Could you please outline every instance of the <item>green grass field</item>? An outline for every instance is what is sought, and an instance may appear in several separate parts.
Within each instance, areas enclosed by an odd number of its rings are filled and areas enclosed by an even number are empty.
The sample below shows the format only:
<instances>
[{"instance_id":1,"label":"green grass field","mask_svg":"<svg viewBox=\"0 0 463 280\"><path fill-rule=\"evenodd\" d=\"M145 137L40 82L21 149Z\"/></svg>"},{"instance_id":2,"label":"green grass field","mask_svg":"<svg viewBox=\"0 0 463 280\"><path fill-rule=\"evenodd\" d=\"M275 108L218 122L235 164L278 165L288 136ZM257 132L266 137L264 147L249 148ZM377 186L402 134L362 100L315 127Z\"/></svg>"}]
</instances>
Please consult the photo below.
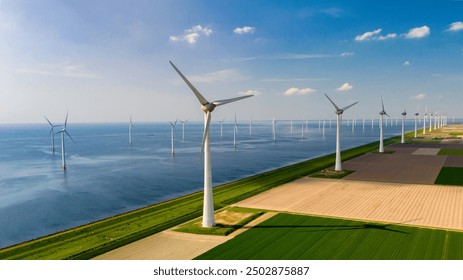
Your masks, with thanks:
<instances>
[{"instance_id":1,"label":"green grass field","mask_svg":"<svg viewBox=\"0 0 463 280\"><path fill-rule=\"evenodd\" d=\"M434 260L463 259L463 232L461 232L373 223L299 215L285 214L280 213L272 218L250 229L229 241L211 250L196 258L201 260L220 259L248 260L246 259L261 260L273 259L278 260L291 260L308 259L331 260Z\"/></svg>"},{"instance_id":2,"label":"green grass field","mask_svg":"<svg viewBox=\"0 0 463 280\"><path fill-rule=\"evenodd\" d=\"M457 149L445 148L441 148L439 152L438 151L438 155L458 156L463 156L463 149Z\"/></svg>"},{"instance_id":3,"label":"green grass field","mask_svg":"<svg viewBox=\"0 0 463 280\"><path fill-rule=\"evenodd\" d=\"M440 171L440 172L436 179L435 184L450 185L463 186L463 168L461 167L443 167Z\"/></svg>"},{"instance_id":4,"label":"green grass field","mask_svg":"<svg viewBox=\"0 0 463 280\"><path fill-rule=\"evenodd\" d=\"M193 194L150 206L69 230L6 248L0 250L0 259L88 259L153 234L196 218L202 214L203 192ZM331 154L322 157L306 161L225 184L214 188L214 209L219 209L272 188L329 167L334 165L335 154ZM341 152L343 161L378 149L378 141ZM400 137L395 137L384 140L384 145L398 143ZM407 137L412 137L410 132Z\"/></svg>"}]
</instances>

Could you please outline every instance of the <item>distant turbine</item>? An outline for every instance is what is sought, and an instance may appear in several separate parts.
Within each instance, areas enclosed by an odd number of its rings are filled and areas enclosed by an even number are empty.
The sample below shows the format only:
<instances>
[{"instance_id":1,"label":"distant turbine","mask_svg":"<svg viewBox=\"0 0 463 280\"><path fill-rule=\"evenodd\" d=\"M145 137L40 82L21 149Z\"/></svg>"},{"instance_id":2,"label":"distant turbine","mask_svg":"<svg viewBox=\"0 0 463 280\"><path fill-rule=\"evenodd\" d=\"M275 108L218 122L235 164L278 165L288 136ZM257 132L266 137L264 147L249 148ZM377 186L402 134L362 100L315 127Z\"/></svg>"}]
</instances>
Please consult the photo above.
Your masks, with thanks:
<instances>
[{"instance_id":1,"label":"distant turbine","mask_svg":"<svg viewBox=\"0 0 463 280\"><path fill-rule=\"evenodd\" d=\"M253 125L252 117L251 117L249 125L249 134L251 137L252 133L252 123Z\"/></svg>"},{"instance_id":2,"label":"distant turbine","mask_svg":"<svg viewBox=\"0 0 463 280\"><path fill-rule=\"evenodd\" d=\"M65 138L64 140L65 135L63 134L65 134L75 143L76 143L69 133L67 131L67 124L68 114L67 112L65 120L64 125L61 130L57 133L56 134L60 133L61 134L61 138L62 156L62 168L65 170L67 167L65 157Z\"/></svg>"},{"instance_id":3,"label":"distant turbine","mask_svg":"<svg viewBox=\"0 0 463 280\"><path fill-rule=\"evenodd\" d=\"M432 125L433 115L432 112L429 116L429 131L431 134L432 130Z\"/></svg>"},{"instance_id":4,"label":"distant turbine","mask_svg":"<svg viewBox=\"0 0 463 280\"><path fill-rule=\"evenodd\" d=\"M291 119L290 124L290 133L293 134L293 122Z\"/></svg>"},{"instance_id":5,"label":"distant turbine","mask_svg":"<svg viewBox=\"0 0 463 280\"><path fill-rule=\"evenodd\" d=\"M365 118L363 118L362 130L364 133L365 129Z\"/></svg>"},{"instance_id":6,"label":"distant turbine","mask_svg":"<svg viewBox=\"0 0 463 280\"><path fill-rule=\"evenodd\" d=\"M405 117L407 114L405 108L404 111L402 113L402 130L401 143L404 144L405 142L405 126L404 128Z\"/></svg>"},{"instance_id":7,"label":"distant turbine","mask_svg":"<svg viewBox=\"0 0 463 280\"><path fill-rule=\"evenodd\" d=\"M426 133L426 127L427 111L427 105L425 108L425 113L423 115L423 130L422 134L425 135Z\"/></svg>"},{"instance_id":8,"label":"distant turbine","mask_svg":"<svg viewBox=\"0 0 463 280\"><path fill-rule=\"evenodd\" d=\"M54 128L57 127L58 127L58 125L54 125L50 122L46 116L44 116L48 123L50 124L51 128L49 134L51 136L52 146L52 153L55 153L55 142L54 135L55 137Z\"/></svg>"},{"instance_id":9,"label":"distant turbine","mask_svg":"<svg viewBox=\"0 0 463 280\"><path fill-rule=\"evenodd\" d=\"M342 171L341 162L341 153L340 140L340 136L342 121L342 115L344 111L358 103L359 102L356 102L348 106L341 108L340 108L330 99L326 93L325 94L325 95L331 103L332 103L336 110L335 112L337 115L337 124L336 145L336 151L335 170L338 171Z\"/></svg>"},{"instance_id":10,"label":"distant turbine","mask_svg":"<svg viewBox=\"0 0 463 280\"><path fill-rule=\"evenodd\" d=\"M274 116L272 121L272 125L273 139L275 143L276 140L276 121Z\"/></svg>"},{"instance_id":11,"label":"distant turbine","mask_svg":"<svg viewBox=\"0 0 463 280\"><path fill-rule=\"evenodd\" d=\"M390 117L385 111L384 106L383 99L381 96L382 107L382 111L378 114L380 114L380 140L379 153L383 153L384 152L383 135L383 130L382 126L383 122L383 116L385 115L389 117Z\"/></svg>"},{"instance_id":12,"label":"distant turbine","mask_svg":"<svg viewBox=\"0 0 463 280\"><path fill-rule=\"evenodd\" d=\"M237 146L236 137L237 139L238 130L236 118L236 114L235 113L234 124L234 128L233 132L234 130L233 136L234 134L234 148L236 151Z\"/></svg>"},{"instance_id":13,"label":"distant turbine","mask_svg":"<svg viewBox=\"0 0 463 280\"><path fill-rule=\"evenodd\" d=\"M132 142L132 129L133 125L132 121L132 117L130 115L130 120L128 129L129 135L129 143L131 146Z\"/></svg>"},{"instance_id":14,"label":"distant turbine","mask_svg":"<svg viewBox=\"0 0 463 280\"><path fill-rule=\"evenodd\" d=\"M220 138L222 141L223 135L223 123L225 120L225 119L224 117L222 121L218 121L220 124L221 129L220 130Z\"/></svg>"},{"instance_id":15,"label":"distant turbine","mask_svg":"<svg viewBox=\"0 0 463 280\"><path fill-rule=\"evenodd\" d=\"M175 66L171 61L170 63L172 66L193 92L201 105L201 110L205 113L204 124L204 132L202 141L201 154L204 150L204 195L203 214L202 227L211 227L215 226L213 197L212 192L212 170L211 166L209 129L212 111L218 106L233 102L253 96L249 95L223 100L213 101L212 103L208 102L200 93Z\"/></svg>"},{"instance_id":16,"label":"distant turbine","mask_svg":"<svg viewBox=\"0 0 463 280\"><path fill-rule=\"evenodd\" d=\"M302 141L304 138L304 127L305 123L306 122L302 121L301 134L302 132Z\"/></svg>"},{"instance_id":17,"label":"distant turbine","mask_svg":"<svg viewBox=\"0 0 463 280\"><path fill-rule=\"evenodd\" d=\"M188 119L184 121L180 120L180 121L182 124L182 141L185 141L185 125L188 121L190 119Z\"/></svg>"},{"instance_id":18,"label":"distant turbine","mask_svg":"<svg viewBox=\"0 0 463 280\"><path fill-rule=\"evenodd\" d=\"M419 112L415 113L415 125L414 138L417 138L417 121L419 113L417 113Z\"/></svg>"},{"instance_id":19,"label":"distant turbine","mask_svg":"<svg viewBox=\"0 0 463 280\"><path fill-rule=\"evenodd\" d=\"M177 121L177 119L174 123L170 122L169 122L171 126L171 151L173 157L175 155L174 144L174 131Z\"/></svg>"}]
</instances>

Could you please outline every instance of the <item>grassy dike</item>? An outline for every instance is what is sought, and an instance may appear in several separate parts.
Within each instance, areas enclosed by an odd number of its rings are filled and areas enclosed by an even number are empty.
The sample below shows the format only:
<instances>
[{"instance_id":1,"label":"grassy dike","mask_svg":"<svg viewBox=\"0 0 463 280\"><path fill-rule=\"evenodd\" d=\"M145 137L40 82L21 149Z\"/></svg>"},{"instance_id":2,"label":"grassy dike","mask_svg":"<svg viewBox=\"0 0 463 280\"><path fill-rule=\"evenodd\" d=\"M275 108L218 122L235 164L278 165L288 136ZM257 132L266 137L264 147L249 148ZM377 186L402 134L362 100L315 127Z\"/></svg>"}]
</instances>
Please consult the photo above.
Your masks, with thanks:
<instances>
[{"instance_id":1,"label":"grassy dike","mask_svg":"<svg viewBox=\"0 0 463 280\"><path fill-rule=\"evenodd\" d=\"M0 250L0 259L88 259L127 244L174 226L201 216L202 212L203 192L198 192L192 194L150 206L78 227L23 243L9 247ZM277 169L218 186L214 188L214 201L215 209L219 209L272 188L329 167L334 165L335 153ZM343 151L342 160L344 161L378 149L378 141ZM400 135L385 140L383 144L388 145L400 142ZM412 133L408 133L407 138L413 137Z\"/></svg>"}]
</instances>

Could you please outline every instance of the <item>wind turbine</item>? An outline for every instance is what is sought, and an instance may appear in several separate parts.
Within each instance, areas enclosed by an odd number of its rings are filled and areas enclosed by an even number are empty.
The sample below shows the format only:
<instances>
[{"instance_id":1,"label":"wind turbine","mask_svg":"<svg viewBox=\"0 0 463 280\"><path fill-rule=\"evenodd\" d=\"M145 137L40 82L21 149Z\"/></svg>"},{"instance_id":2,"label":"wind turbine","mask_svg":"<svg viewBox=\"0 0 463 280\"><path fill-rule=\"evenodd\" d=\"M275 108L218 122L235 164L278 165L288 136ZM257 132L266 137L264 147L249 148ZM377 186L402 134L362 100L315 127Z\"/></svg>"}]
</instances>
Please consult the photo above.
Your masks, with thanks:
<instances>
[{"instance_id":1,"label":"wind turbine","mask_svg":"<svg viewBox=\"0 0 463 280\"><path fill-rule=\"evenodd\" d=\"M129 143L131 146L132 142L132 129L133 125L132 118L130 115L130 120L128 129L129 135Z\"/></svg>"},{"instance_id":2,"label":"wind turbine","mask_svg":"<svg viewBox=\"0 0 463 280\"><path fill-rule=\"evenodd\" d=\"M405 117L407 114L405 108L404 111L400 114L402 114L402 130L401 143L403 144L405 143L405 139L404 132L405 134L404 128L405 130L404 125Z\"/></svg>"},{"instance_id":3,"label":"wind turbine","mask_svg":"<svg viewBox=\"0 0 463 280\"><path fill-rule=\"evenodd\" d=\"M190 119L188 119L184 121L180 120L180 121L182 124L182 140L185 141L185 125L188 121Z\"/></svg>"},{"instance_id":4,"label":"wind turbine","mask_svg":"<svg viewBox=\"0 0 463 280\"><path fill-rule=\"evenodd\" d=\"M304 140L304 131L305 121L302 121L301 134L302 132L302 140Z\"/></svg>"},{"instance_id":5,"label":"wind turbine","mask_svg":"<svg viewBox=\"0 0 463 280\"><path fill-rule=\"evenodd\" d=\"M425 112L423 116L423 130L422 134L425 135L426 133L426 126L427 110L427 105L425 108Z\"/></svg>"},{"instance_id":6,"label":"wind turbine","mask_svg":"<svg viewBox=\"0 0 463 280\"><path fill-rule=\"evenodd\" d=\"M65 170L67 166L66 164L65 155L65 134L75 143L76 143L69 133L67 131L67 124L68 114L67 112L65 120L64 125L59 132L55 133L57 134L59 133L61 134L61 138L62 156L62 168Z\"/></svg>"},{"instance_id":7,"label":"wind turbine","mask_svg":"<svg viewBox=\"0 0 463 280\"><path fill-rule=\"evenodd\" d=\"M220 138L222 141L223 135L223 123L225 120L225 119L224 117L222 121L218 121L220 124L220 128L221 126L220 131Z\"/></svg>"},{"instance_id":8,"label":"wind turbine","mask_svg":"<svg viewBox=\"0 0 463 280\"><path fill-rule=\"evenodd\" d=\"M415 113L415 125L414 138L417 138L417 121L419 113L417 113L419 112Z\"/></svg>"},{"instance_id":9,"label":"wind turbine","mask_svg":"<svg viewBox=\"0 0 463 280\"><path fill-rule=\"evenodd\" d=\"M171 151L173 157L175 155L174 144L174 131L177 121L177 119L174 123L170 122L169 122L171 126Z\"/></svg>"},{"instance_id":10,"label":"wind turbine","mask_svg":"<svg viewBox=\"0 0 463 280\"><path fill-rule=\"evenodd\" d=\"M240 100L246 98L253 96L249 95L223 100L218 100L211 103L206 100L200 93L187 79L177 68L173 63L169 61L171 65L193 92L201 105L201 110L205 113L204 122L204 132L202 141L201 154L204 150L204 195L203 214L202 227L211 227L215 226L214 211L212 188L212 173L210 151L210 140L209 136L210 129L209 129L211 118L211 114L215 107Z\"/></svg>"},{"instance_id":11,"label":"wind turbine","mask_svg":"<svg viewBox=\"0 0 463 280\"><path fill-rule=\"evenodd\" d=\"M249 125L249 134L251 137L252 133L252 126L253 122L252 117L251 117Z\"/></svg>"},{"instance_id":12,"label":"wind turbine","mask_svg":"<svg viewBox=\"0 0 463 280\"><path fill-rule=\"evenodd\" d=\"M330 102L332 103L336 110L335 112L337 115L337 124L336 145L336 154L335 167L335 171L342 171L341 162L341 157L340 138L340 131L342 123L342 115L344 111L358 103L359 102L356 102L348 106L341 108L340 108L330 99L326 93L325 94L325 95Z\"/></svg>"},{"instance_id":13,"label":"wind turbine","mask_svg":"<svg viewBox=\"0 0 463 280\"><path fill-rule=\"evenodd\" d=\"M380 114L380 140L379 153L383 153L384 152L383 135L383 130L382 126L383 122L383 116L385 115L389 117L391 117L385 112L384 107L383 99L381 96L382 107L382 111L378 114Z\"/></svg>"},{"instance_id":14,"label":"wind turbine","mask_svg":"<svg viewBox=\"0 0 463 280\"><path fill-rule=\"evenodd\" d=\"M274 116L272 121L272 125L273 139L275 143L276 140L276 121Z\"/></svg>"},{"instance_id":15,"label":"wind turbine","mask_svg":"<svg viewBox=\"0 0 463 280\"><path fill-rule=\"evenodd\" d=\"M50 122L46 116L44 116L48 123L50 124L51 128L49 134L51 136L52 146L52 152L54 155L55 151L55 143L54 134L55 136L54 129L56 127L58 127L58 125L54 125Z\"/></svg>"},{"instance_id":16,"label":"wind turbine","mask_svg":"<svg viewBox=\"0 0 463 280\"><path fill-rule=\"evenodd\" d=\"M236 140L236 136L238 133L238 129L236 119L236 115L235 113L234 124L234 128L233 132L234 130L233 136L234 134L234 149L236 150L237 145Z\"/></svg>"}]
</instances>

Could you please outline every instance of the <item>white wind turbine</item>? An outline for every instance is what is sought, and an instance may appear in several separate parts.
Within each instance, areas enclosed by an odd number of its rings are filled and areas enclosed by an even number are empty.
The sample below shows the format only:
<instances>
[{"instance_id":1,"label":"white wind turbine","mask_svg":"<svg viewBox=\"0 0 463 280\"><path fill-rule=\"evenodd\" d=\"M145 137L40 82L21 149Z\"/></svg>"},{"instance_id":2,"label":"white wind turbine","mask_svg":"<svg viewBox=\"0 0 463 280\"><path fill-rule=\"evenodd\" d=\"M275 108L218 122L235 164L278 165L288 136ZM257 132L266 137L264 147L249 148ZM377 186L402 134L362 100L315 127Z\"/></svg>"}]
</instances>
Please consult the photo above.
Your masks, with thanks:
<instances>
[{"instance_id":1,"label":"white wind turbine","mask_svg":"<svg viewBox=\"0 0 463 280\"><path fill-rule=\"evenodd\" d=\"M57 127L58 127L58 125L54 125L50 122L46 116L44 116L47 121L50 125L51 127L49 135L51 136L52 146L52 152L54 155L55 151L55 139L54 135L55 137L54 128Z\"/></svg>"},{"instance_id":2,"label":"white wind turbine","mask_svg":"<svg viewBox=\"0 0 463 280\"><path fill-rule=\"evenodd\" d=\"M240 100L246 98L253 96L249 95L223 100L218 100L211 103L206 100L200 93L187 79L177 68L171 61L171 65L193 92L201 105L201 110L205 113L204 124L204 132L202 141L201 154L204 150L204 195L203 214L202 227L211 227L215 226L214 211L212 188L212 173L210 151L210 139L209 135L210 129L209 129L211 118L211 114L215 107Z\"/></svg>"},{"instance_id":3,"label":"white wind turbine","mask_svg":"<svg viewBox=\"0 0 463 280\"><path fill-rule=\"evenodd\" d=\"M75 143L76 143L69 133L67 131L67 124L68 114L67 112L65 120L64 125L59 132L55 133L57 134L59 133L61 134L61 138L62 156L62 168L65 170L67 166L66 164L65 155L65 138L64 134L65 134Z\"/></svg>"},{"instance_id":4,"label":"white wind turbine","mask_svg":"<svg viewBox=\"0 0 463 280\"><path fill-rule=\"evenodd\" d=\"M130 120L128 129L129 137L129 143L131 146L132 142L132 129L133 125L132 118L130 115Z\"/></svg>"},{"instance_id":5,"label":"white wind turbine","mask_svg":"<svg viewBox=\"0 0 463 280\"><path fill-rule=\"evenodd\" d=\"M405 142L405 129L404 127L405 117L407 114L405 108L404 111L400 114L402 114L402 128L401 143L404 144Z\"/></svg>"},{"instance_id":6,"label":"white wind turbine","mask_svg":"<svg viewBox=\"0 0 463 280\"><path fill-rule=\"evenodd\" d=\"M427 111L427 105L425 108L425 112L423 116L423 130L422 134L425 135L426 133L426 127Z\"/></svg>"},{"instance_id":7,"label":"white wind turbine","mask_svg":"<svg viewBox=\"0 0 463 280\"><path fill-rule=\"evenodd\" d=\"M276 140L276 121L274 116L272 121L272 125L273 139L275 143Z\"/></svg>"},{"instance_id":8,"label":"white wind turbine","mask_svg":"<svg viewBox=\"0 0 463 280\"><path fill-rule=\"evenodd\" d=\"M171 153L173 157L175 155L174 144L174 131L177 121L177 119L174 123L170 122L169 123L171 126Z\"/></svg>"},{"instance_id":9,"label":"white wind turbine","mask_svg":"<svg viewBox=\"0 0 463 280\"><path fill-rule=\"evenodd\" d=\"M337 115L337 124L336 145L336 151L335 170L338 171L342 171L341 162L341 154L340 139L340 135L341 131L340 131L342 123L342 115L344 111L358 103L359 102L356 102L348 106L341 108L340 108L330 99L326 93L325 94L325 95L331 103L332 103L336 110L335 112Z\"/></svg>"},{"instance_id":10,"label":"white wind turbine","mask_svg":"<svg viewBox=\"0 0 463 280\"><path fill-rule=\"evenodd\" d=\"M233 128L234 134L233 132L234 138L234 149L236 150L237 145L236 140L237 137L236 137L238 133L238 130L236 118L236 114L235 113L234 124L234 130Z\"/></svg>"},{"instance_id":11,"label":"white wind turbine","mask_svg":"<svg viewBox=\"0 0 463 280\"><path fill-rule=\"evenodd\" d=\"M391 117L385 112L384 107L383 99L381 96L382 107L382 111L378 114L380 114L380 138L379 153L383 153L384 152L383 135L383 127L382 129L383 121L383 116L385 115L389 117Z\"/></svg>"},{"instance_id":12,"label":"white wind turbine","mask_svg":"<svg viewBox=\"0 0 463 280\"><path fill-rule=\"evenodd\" d=\"M223 137L223 123L225 120L225 119L224 117L222 121L218 121L220 124L220 138L222 141Z\"/></svg>"},{"instance_id":13,"label":"white wind turbine","mask_svg":"<svg viewBox=\"0 0 463 280\"><path fill-rule=\"evenodd\" d=\"M188 119L184 121L180 120L180 121L182 124L182 141L185 141L185 125L188 121L190 119Z\"/></svg>"},{"instance_id":14,"label":"white wind turbine","mask_svg":"<svg viewBox=\"0 0 463 280\"><path fill-rule=\"evenodd\" d=\"M419 112L415 113L415 118L414 122L416 123L414 123L415 127L414 134L414 138L417 138L417 121L419 113L417 113Z\"/></svg>"}]
</instances>

